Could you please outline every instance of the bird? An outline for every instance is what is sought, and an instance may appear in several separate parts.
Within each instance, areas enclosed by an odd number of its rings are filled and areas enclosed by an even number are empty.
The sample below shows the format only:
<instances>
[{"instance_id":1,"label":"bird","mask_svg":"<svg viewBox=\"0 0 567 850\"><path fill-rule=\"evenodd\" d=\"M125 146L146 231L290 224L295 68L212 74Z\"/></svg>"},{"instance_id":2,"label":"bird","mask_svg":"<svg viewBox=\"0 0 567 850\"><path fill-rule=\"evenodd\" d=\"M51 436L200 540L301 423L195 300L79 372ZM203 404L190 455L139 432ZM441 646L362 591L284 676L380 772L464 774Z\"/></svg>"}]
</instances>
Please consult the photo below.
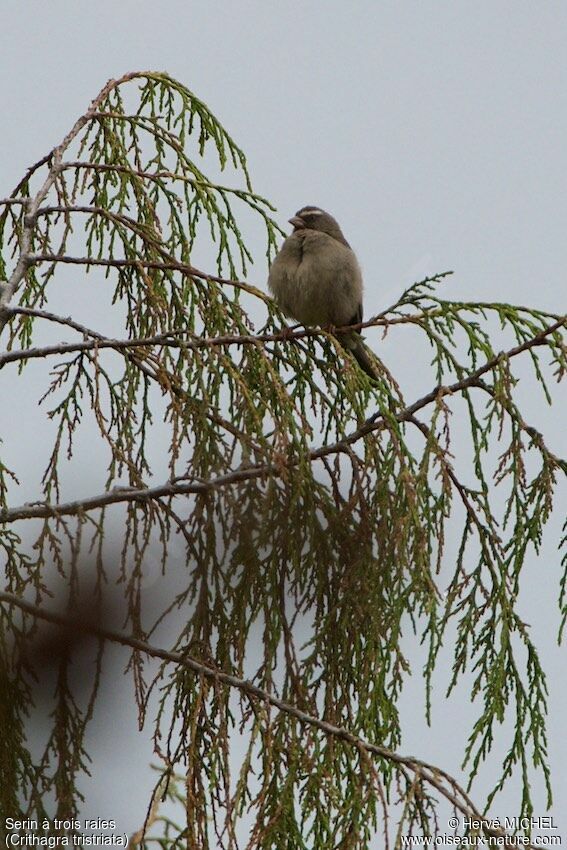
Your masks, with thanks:
<instances>
[{"instance_id":1,"label":"bird","mask_svg":"<svg viewBox=\"0 0 567 850\"><path fill-rule=\"evenodd\" d=\"M294 230L284 241L270 268L268 279L268 287L283 313L304 325L337 328L360 323L363 317L363 284L362 273L355 254L334 217L317 206L308 205L301 208L288 220ZM334 333L343 347L352 354L363 371L374 381L378 380L378 375L365 346L359 329Z\"/></svg>"}]
</instances>

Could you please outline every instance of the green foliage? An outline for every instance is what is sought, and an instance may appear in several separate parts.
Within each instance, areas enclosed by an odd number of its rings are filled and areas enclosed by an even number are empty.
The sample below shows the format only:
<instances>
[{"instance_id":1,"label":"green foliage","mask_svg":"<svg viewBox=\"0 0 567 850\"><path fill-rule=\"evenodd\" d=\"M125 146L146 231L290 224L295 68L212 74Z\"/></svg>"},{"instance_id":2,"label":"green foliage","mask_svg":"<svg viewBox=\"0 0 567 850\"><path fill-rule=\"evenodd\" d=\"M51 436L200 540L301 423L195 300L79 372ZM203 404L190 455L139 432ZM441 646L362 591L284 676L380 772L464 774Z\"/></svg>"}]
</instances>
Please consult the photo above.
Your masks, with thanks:
<instances>
[{"instance_id":1,"label":"green foliage","mask_svg":"<svg viewBox=\"0 0 567 850\"><path fill-rule=\"evenodd\" d=\"M472 783L504 722L511 719L509 749L493 787L495 794L512 774L522 782L521 814L531 814L531 763L541 770L550 795L545 727L547 690L544 671L517 605L524 564L539 547L565 464L524 419L516 397L515 362L530 359L533 379L549 403L566 368L564 319L533 309L502 304L456 302L436 295L445 274L416 284L372 322L405 347L408 332L423 336L432 348L432 380L420 398L408 400L386 364L376 387L338 350L332 336L319 330L282 331L282 316L263 292L237 279L251 259L234 205L265 230L267 256L271 257L279 230L267 201L252 191L243 153L203 103L165 74L133 74L107 86L64 144L30 170L0 214L4 278L16 273L21 253L28 259L18 287L19 308L8 308L0 365L5 382L30 359L60 357L46 379L42 403L53 428L38 501L15 509L8 502L16 493L14 460L0 446L0 549L6 556L5 590L42 602L63 585L71 608L89 582L100 599L117 583L124 603L123 624L137 639L165 633L168 645L228 674L250 680L268 694L392 752L404 743L398 701L411 667L401 639L415 631L426 646L425 685L428 718L435 693L433 677L441 657L453 653L447 694L470 690L479 712L462 754ZM251 847L366 847L398 797L399 832L434 832L435 788L386 753L379 757L222 684L166 663L152 676L135 650L130 663L142 723L157 714L155 744L166 777L158 786L186 809L183 829L163 814L161 846L173 847L180 834L192 847L233 846L240 819L250 824ZM74 777L85 767L84 728L94 709L96 689L79 705L68 688L69 653L60 662L53 729L31 784L15 764L5 764L10 787L21 789L22 813L41 812L44 788L69 817L81 802ZM3 650L2 718L29 773L32 762L22 731L24 699L3 696L25 688L30 674L17 659L36 626L28 612L16 630L11 609L3 609L3 635L14 633L14 648ZM99 267L105 276L76 281L76 304L109 294L123 338L42 310L64 263L82 273ZM95 455L102 492L79 495L69 481ZM212 151L221 170L232 165L245 188L220 186L202 170ZM471 443L456 467L451 450L456 409L461 434L465 417ZM192 265L201 245L215 244L217 275L205 274ZM55 322L72 332L69 344L43 342L42 328ZM161 560L159 611L144 576L157 559ZM446 538L461 527L457 558L446 557ZM171 551L181 538L185 552L175 563ZM508 341L508 354L498 354L495 339ZM184 792L171 778L182 769ZM93 663L100 676L102 657L93 651Z\"/></svg>"}]
</instances>

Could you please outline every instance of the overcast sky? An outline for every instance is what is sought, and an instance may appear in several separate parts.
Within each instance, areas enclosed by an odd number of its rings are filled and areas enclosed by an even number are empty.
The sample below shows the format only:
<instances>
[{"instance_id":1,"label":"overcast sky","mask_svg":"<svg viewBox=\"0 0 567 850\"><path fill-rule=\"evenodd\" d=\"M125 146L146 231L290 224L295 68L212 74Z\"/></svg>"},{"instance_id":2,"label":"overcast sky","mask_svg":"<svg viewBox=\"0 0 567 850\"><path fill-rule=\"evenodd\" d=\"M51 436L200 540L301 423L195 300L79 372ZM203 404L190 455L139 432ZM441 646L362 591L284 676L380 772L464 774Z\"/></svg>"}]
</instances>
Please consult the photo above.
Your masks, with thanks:
<instances>
[{"instance_id":1,"label":"overcast sky","mask_svg":"<svg viewBox=\"0 0 567 850\"><path fill-rule=\"evenodd\" d=\"M185 84L204 100L246 152L255 190L274 201L281 225L304 204L316 204L334 213L358 255L365 274L367 317L391 303L402 289L426 274L454 269L447 298L518 302L564 313L567 253L567 4L558 2L426 0L420 2L368 0L291 2L216 0L80 2L3 0L1 13L0 88L0 196L6 196L28 167L58 143L108 79L132 70L164 70ZM543 647L552 688L550 749L554 755L555 809L567 841L567 749L565 732L565 653L555 648L558 575L555 547L559 524L543 557L529 565L531 611L526 615ZM116 707L87 796L94 816L116 817L126 832L140 824L138 813L122 798L124 776L118 763L133 759L128 709ZM447 748L447 726L426 738L417 723L404 748L458 772L461 741ZM536 400L528 411L555 451L566 455L564 390L556 409L546 412ZM257 244L257 261L248 278L263 287L266 276L264 245ZM9 410L0 411L0 433L10 427ZM411 351L399 366L411 378ZM139 768L152 756L145 750Z\"/></svg>"}]
</instances>

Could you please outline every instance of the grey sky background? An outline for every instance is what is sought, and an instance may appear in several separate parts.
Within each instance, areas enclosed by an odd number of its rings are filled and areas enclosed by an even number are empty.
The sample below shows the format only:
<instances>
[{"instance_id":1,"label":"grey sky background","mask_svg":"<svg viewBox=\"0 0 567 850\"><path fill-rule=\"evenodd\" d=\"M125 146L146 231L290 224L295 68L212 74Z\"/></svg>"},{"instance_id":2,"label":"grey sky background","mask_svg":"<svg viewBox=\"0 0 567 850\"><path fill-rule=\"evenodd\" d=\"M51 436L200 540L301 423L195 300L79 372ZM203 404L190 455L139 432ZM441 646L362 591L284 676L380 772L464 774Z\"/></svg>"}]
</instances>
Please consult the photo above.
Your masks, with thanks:
<instances>
[{"instance_id":1,"label":"grey sky background","mask_svg":"<svg viewBox=\"0 0 567 850\"><path fill-rule=\"evenodd\" d=\"M0 196L7 195L29 166L58 143L108 79L133 70L164 70L185 84L207 104L246 152L254 188L275 203L281 225L303 204L317 204L335 214L359 257L366 280L365 314L367 318L390 304L405 287L426 275L451 269L456 273L445 286L445 295L460 300L506 301L561 312L565 310L567 199L567 5L555 2L469 2L433 0L388 2L370 0L301 2L186 0L182 2L19 2L4 0L0 14L1 73ZM139 826L147 787L142 773L151 757L147 734L136 736L132 707L110 700L97 719L100 734L91 782L84 789L92 816L115 817L126 833ZM558 568L556 548L561 518L556 516L541 557L526 566L525 616L541 649L552 689L550 731L556 817L567 841L567 749L564 720L566 704L564 649L556 648ZM477 710L457 700L436 705L432 732L423 727L420 665L403 701L408 736L401 750L429 759L459 776L462 738ZM519 389L531 422L542 430L552 450L565 455L565 392L560 387L556 407L547 410L530 390ZM411 398L431 388L420 383L421 366L410 346L396 349L370 331L368 341L400 375ZM267 271L263 243L258 239L249 280L264 288ZM0 435L20 428L13 411L0 401ZM515 812L513 787L492 810L501 817ZM24 439L33 439L34 419L21 425ZM536 814L544 814L543 795L537 794ZM7 396L6 380L0 376L0 399Z\"/></svg>"}]
</instances>

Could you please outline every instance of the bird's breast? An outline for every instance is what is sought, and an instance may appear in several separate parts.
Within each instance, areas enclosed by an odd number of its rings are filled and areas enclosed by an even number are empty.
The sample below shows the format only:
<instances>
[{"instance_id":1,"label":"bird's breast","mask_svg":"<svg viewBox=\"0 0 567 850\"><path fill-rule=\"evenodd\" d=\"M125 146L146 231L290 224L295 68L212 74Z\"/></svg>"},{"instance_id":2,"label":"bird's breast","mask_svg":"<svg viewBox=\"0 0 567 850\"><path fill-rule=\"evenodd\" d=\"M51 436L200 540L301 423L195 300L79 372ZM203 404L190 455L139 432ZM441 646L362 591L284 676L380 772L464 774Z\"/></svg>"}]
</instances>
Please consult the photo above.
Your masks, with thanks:
<instances>
[{"instance_id":1,"label":"bird's breast","mask_svg":"<svg viewBox=\"0 0 567 850\"><path fill-rule=\"evenodd\" d=\"M340 325L348 323L356 313L362 298L362 282L360 270L354 252L324 233L300 231L287 239L272 266L268 282L278 304L289 315L305 325Z\"/></svg>"}]
</instances>

